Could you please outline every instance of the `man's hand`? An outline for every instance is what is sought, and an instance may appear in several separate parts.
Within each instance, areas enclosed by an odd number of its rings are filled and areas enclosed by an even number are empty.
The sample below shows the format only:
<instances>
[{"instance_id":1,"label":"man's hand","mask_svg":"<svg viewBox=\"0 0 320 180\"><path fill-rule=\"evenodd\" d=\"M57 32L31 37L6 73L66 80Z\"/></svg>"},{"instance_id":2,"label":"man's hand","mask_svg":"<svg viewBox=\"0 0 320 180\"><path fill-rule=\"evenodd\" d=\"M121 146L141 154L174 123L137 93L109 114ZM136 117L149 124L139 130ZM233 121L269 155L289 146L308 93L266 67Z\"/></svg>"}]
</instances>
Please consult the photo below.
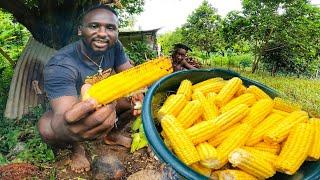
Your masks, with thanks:
<instances>
[{"instance_id":1,"label":"man's hand","mask_svg":"<svg viewBox=\"0 0 320 180\"><path fill-rule=\"evenodd\" d=\"M136 116L140 115L141 113L142 105L144 97L143 93L139 93L132 95L131 100L131 102L133 106L133 115Z\"/></svg>"},{"instance_id":2,"label":"man's hand","mask_svg":"<svg viewBox=\"0 0 320 180\"><path fill-rule=\"evenodd\" d=\"M89 99L85 101L79 101L78 97L70 96L64 96L50 101L53 111L53 115L51 123L51 127L54 132L56 141L77 141L82 140L93 139L105 134L112 129L116 120L116 113L115 109L116 103L112 103L105 106L98 107L98 103L94 99ZM91 85L86 84L81 87L81 94L83 95L89 89Z\"/></svg>"},{"instance_id":3,"label":"man's hand","mask_svg":"<svg viewBox=\"0 0 320 180\"><path fill-rule=\"evenodd\" d=\"M72 136L73 136L77 139L84 140L93 139L98 137L106 133L111 130L114 126L116 119L115 103L109 104L96 109L97 103L93 100L87 100L87 101L76 103L70 110L65 113L65 119L67 123L67 127Z\"/></svg>"}]
</instances>

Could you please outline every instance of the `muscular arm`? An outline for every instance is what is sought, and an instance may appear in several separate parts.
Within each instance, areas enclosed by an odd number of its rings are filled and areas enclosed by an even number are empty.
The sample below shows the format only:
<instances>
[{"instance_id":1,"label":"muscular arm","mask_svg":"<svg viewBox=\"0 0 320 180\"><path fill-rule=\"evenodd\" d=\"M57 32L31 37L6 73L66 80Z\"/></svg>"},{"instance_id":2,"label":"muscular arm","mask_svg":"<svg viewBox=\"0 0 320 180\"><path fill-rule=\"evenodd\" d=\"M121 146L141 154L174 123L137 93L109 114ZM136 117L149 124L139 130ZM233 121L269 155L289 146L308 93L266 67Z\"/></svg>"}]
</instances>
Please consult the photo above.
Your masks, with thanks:
<instances>
[{"instance_id":1,"label":"muscular arm","mask_svg":"<svg viewBox=\"0 0 320 180\"><path fill-rule=\"evenodd\" d=\"M53 144L60 144L84 140L93 139L109 131L113 127L116 117L115 108L115 104L110 104L96 109L97 104L94 100L90 100L79 102L78 98L73 96L63 96L58 98L57 98L50 101L52 107L52 111L49 116L44 115L40 120L39 127L40 133L48 143ZM51 128L52 134L50 137L46 137L46 131L48 130L43 128Z\"/></svg>"},{"instance_id":2,"label":"muscular arm","mask_svg":"<svg viewBox=\"0 0 320 180\"><path fill-rule=\"evenodd\" d=\"M62 96L64 97L57 98L50 101L50 102L52 109L53 114L52 112L51 128L55 135L57 140L61 140L62 139L68 141L75 140L75 137L72 136L67 127L67 123L65 120L65 113L72 108L75 104L79 102L79 98L72 96Z\"/></svg>"}]
</instances>

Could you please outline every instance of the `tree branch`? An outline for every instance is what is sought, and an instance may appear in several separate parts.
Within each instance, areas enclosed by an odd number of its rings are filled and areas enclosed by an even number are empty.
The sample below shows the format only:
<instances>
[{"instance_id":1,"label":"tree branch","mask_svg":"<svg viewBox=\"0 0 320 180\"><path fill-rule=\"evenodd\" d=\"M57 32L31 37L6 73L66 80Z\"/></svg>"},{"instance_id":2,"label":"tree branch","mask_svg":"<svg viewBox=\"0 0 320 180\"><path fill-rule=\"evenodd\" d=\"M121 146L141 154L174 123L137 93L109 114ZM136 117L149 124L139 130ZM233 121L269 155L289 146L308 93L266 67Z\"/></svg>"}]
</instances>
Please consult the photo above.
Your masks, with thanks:
<instances>
[{"instance_id":1,"label":"tree branch","mask_svg":"<svg viewBox=\"0 0 320 180\"><path fill-rule=\"evenodd\" d=\"M32 13L25 4L21 1L17 0L12 0L8 1L2 0L4 1L0 1L0 8L2 8L12 14L16 18L18 22L25 26L28 30L32 32L33 29L32 28L35 22L36 17L34 13Z\"/></svg>"},{"instance_id":2,"label":"tree branch","mask_svg":"<svg viewBox=\"0 0 320 180\"><path fill-rule=\"evenodd\" d=\"M0 49L0 54L2 54L5 58L11 65L13 68L15 64L15 63L6 52L1 49L1 46Z\"/></svg>"}]
</instances>

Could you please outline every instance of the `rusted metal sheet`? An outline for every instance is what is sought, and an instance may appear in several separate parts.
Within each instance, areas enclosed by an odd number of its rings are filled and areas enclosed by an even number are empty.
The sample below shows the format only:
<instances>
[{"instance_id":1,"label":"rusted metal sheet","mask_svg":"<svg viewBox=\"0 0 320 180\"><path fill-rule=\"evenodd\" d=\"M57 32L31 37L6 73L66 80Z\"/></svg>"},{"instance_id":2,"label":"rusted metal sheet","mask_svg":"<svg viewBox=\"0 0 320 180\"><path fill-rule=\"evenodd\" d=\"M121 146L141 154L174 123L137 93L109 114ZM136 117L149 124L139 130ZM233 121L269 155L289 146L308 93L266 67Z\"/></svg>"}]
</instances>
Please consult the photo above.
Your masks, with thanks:
<instances>
[{"instance_id":1,"label":"rusted metal sheet","mask_svg":"<svg viewBox=\"0 0 320 180\"><path fill-rule=\"evenodd\" d=\"M34 90L33 85L38 81L41 90L43 83L43 70L44 66L48 61L52 55L57 51L44 45L40 43L33 38L30 38L16 65L13 77L11 82L9 94L7 101L6 108L4 116L11 119L21 119L22 115L28 113L30 109L38 105L42 101L41 96L37 95L36 91Z\"/></svg>"}]
</instances>

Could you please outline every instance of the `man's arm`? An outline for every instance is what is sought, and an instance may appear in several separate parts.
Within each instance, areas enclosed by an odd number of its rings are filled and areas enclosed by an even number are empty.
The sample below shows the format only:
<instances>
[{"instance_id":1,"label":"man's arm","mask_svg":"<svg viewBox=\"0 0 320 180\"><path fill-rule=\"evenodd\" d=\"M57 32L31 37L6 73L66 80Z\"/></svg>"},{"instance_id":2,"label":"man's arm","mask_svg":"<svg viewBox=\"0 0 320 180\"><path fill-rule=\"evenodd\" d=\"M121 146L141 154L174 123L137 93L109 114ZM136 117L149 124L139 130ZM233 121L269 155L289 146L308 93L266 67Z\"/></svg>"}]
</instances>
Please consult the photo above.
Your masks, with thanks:
<instances>
[{"instance_id":1,"label":"man's arm","mask_svg":"<svg viewBox=\"0 0 320 180\"><path fill-rule=\"evenodd\" d=\"M185 59L181 61L181 63L185 68L190 69L197 69L197 68L188 63Z\"/></svg>"},{"instance_id":2,"label":"man's arm","mask_svg":"<svg viewBox=\"0 0 320 180\"><path fill-rule=\"evenodd\" d=\"M128 61L123 64L117 67L116 67L115 71L118 73L131 68L133 67L131 63L129 62L131 61Z\"/></svg>"},{"instance_id":3,"label":"man's arm","mask_svg":"<svg viewBox=\"0 0 320 180\"><path fill-rule=\"evenodd\" d=\"M91 99L86 101L80 102L77 97L71 96L64 96L57 98L50 101L52 107L52 111L49 116L45 114L40 120L39 125L39 129L42 136L48 143L53 144L60 144L96 138L107 132L113 128L116 119L115 104L111 104L98 108L97 107L97 102ZM52 132L48 138L48 131Z\"/></svg>"}]
</instances>

